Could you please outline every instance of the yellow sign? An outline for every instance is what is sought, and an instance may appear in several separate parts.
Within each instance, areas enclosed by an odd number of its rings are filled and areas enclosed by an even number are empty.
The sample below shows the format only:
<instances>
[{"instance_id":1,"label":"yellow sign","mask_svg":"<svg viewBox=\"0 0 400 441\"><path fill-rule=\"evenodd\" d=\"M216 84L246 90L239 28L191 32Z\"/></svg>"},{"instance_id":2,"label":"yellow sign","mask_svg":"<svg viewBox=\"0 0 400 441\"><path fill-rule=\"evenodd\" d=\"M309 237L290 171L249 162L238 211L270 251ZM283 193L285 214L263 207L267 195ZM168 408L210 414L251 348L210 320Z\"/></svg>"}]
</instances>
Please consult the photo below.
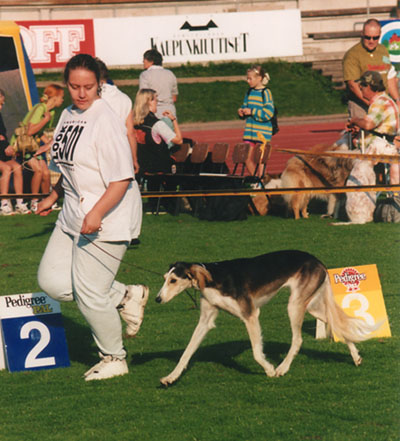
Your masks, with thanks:
<instances>
[{"instance_id":1,"label":"yellow sign","mask_svg":"<svg viewBox=\"0 0 400 441\"><path fill-rule=\"evenodd\" d=\"M373 325L379 322L383 322L381 327L370 335L371 338L382 337L391 337L391 333L387 315L378 273L376 264L330 269L328 271L336 303L344 310L347 315L365 320L368 324ZM338 340L334 335L335 341Z\"/></svg>"}]
</instances>

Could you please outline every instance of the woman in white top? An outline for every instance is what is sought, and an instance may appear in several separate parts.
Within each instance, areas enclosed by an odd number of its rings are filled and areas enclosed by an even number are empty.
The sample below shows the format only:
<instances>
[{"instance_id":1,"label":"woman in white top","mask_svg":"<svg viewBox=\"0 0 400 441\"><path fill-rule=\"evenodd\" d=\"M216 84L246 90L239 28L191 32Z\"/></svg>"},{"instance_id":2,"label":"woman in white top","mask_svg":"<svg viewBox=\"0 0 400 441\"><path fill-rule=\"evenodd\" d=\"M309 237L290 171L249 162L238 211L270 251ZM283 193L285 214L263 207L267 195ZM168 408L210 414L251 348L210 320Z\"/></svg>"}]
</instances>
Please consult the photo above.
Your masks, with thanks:
<instances>
[{"instance_id":1,"label":"woman in white top","mask_svg":"<svg viewBox=\"0 0 400 441\"><path fill-rule=\"evenodd\" d=\"M136 229L140 229L140 216L135 210L135 198L140 197L137 192L132 191L132 183L134 176L131 153L123 122L99 95L100 73L95 59L89 55L79 54L70 59L65 68L64 77L73 104L63 111L55 131L51 151L51 168L61 173L60 179L50 195L39 203L37 213L48 210L60 195L64 194L63 206L41 261L38 273L39 286L49 295L59 301L75 301L90 327L102 360L85 373L85 380L103 379L127 373L126 352L123 345L121 321L118 312L127 323L127 334L132 337L139 329L148 295L148 288L141 285L125 285L114 280L121 260Z\"/></svg>"},{"instance_id":2,"label":"woman in white top","mask_svg":"<svg viewBox=\"0 0 400 441\"><path fill-rule=\"evenodd\" d=\"M169 150L168 144L180 145L183 141L179 126L176 117L169 111L164 111L163 116L172 122L173 129L163 120L158 119L155 115L157 108L157 95L155 91L151 89L141 89L137 93L133 109L133 119L136 139L137 141L137 156L140 168L139 173L141 180L146 179L147 183L147 189L157 191L162 187L170 190L168 182L163 180L162 173L171 173L171 167L174 162ZM156 199L151 199L149 204L152 211L154 211ZM168 205L168 201L164 199L162 202Z\"/></svg>"},{"instance_id":3,"label":"woman in white top","mask_svg":"<svg viewBox=\"0 0 400 441\"><path fill-rule=\"evenodd\" d=\"M173 161L169 154L168 144L172 143L178 145L182 144L183 140L176 117L169 110L163 113L164 117L170 119L173 125L173 131L165 121L158 119L155 115L157 108L157 95L155 91L151 89L141 89L137 93L133 109L133 121L138 147L137 155L141 174L147 173L170 172Z\"/></svg>"}]
</instances>

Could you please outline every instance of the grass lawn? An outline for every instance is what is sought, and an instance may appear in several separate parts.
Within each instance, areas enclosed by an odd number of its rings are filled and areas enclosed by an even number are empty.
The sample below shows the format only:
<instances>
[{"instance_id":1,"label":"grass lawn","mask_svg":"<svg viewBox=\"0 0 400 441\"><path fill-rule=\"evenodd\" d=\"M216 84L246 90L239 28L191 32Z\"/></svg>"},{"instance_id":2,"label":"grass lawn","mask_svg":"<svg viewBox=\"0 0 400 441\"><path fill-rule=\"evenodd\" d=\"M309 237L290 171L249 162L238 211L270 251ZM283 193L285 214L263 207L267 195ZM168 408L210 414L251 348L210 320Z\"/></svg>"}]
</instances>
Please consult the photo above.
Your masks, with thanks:
<instances>
[{"instance_id":1,"label":"grass lawn","mask_svg":"<svg viewBox=\"0 0 400 441\"><path fill-rule=\"evenodd\" d=\"M400 439L399 388L400 283L398 274L400 227L395 224L374 224L334 227L314 213L308 220L297 221L275 217L251 217L245 221L228 223L200 221L188 215L144 216L141 244L128 250L117 279L129 283L144 283L150 285L150 297L141 331L136 338L126 341L130 371L126 376L105 381L85 383L81 375L97 361L96 349L88 329L75 304L64 304L62 308L71 361L71 368L19 373L0 372L0 441L97 441L102 440L225 441L242 440L295 441L312 440L335 441L396 441ZM159 387L159 380L173 369L187 344L198 318L198 312L189 296L183 293L167 305L156 305L154 298L162 283L162 275L175 260L210 261L255 255L281 249L300 249L316 255L330 268L377 263L393 338L371 340L358 345L365 362L356 369L345 345L327 340L315 341L315 321L307 315L303 329L304 343L288 374L281 378L267 378L262 369L253 359L245 327L239 320L221 312L217 320L217 329L210 332L178 382L168 389ZM37 291L36 270L57 215L53 213L49 217L29 216L0 217L0 295ZM267 357L276 366L286 354L290 343L290 332L286 309L288 292L284 291L262 309L261 318ZM135 264L160 274L140 270Z\"/></svg>"},{"instance_id":2,"label":"grass lawn","mask_svg":"<svg viewBox=\"0 0 400 441\"><path fill-rule=\"evenodd\" d=\"M172 69L178 77L179 95L177 102L177 112L180 122L202 122L232 120L237 119L237 110L242 103L248 87L245 81L248 64L236 63L212 64L206 66L194 65L184 65ZM331 81L318 72L311 69L310 65L299 63L276 62L272 61L262 65L270 75L271 80L268 86L272 92L275 104L279 110L279 116L325 115L346 112L346 107L343 103L343 91L335 90ZM209 83L179 84L179 77L208 76L231 76L233 75L243 75L243 81L235 82L220 81ZM141 70L117 70L111 71L111 77L115 79L128 78L137 79ZM37 80L62 81L62 73L47 73L36 76ZM120 86L121 90L128 94L134 102L138 86ZM69 96L64 103L69 104Z\"/></svg>"}]
</instances>

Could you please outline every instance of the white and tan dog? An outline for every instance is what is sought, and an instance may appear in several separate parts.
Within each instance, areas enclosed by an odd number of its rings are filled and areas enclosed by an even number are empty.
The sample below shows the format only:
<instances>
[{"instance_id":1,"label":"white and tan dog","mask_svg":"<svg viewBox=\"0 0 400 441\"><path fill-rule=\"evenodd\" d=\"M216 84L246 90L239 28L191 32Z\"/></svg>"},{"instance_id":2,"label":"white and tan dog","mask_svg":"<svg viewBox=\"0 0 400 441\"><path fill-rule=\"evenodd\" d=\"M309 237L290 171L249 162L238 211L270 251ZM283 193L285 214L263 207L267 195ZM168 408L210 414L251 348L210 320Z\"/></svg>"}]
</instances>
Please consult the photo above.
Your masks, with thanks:
<instances>
[{"instance_id":1,"label":"white and tan dog","mask_svg":"<svg viewBox=\"0 0 400 441\"><path fill-rule=\"evenodd\" d=\"M346 222L340 222L334 223L331 225L340 225L363 224L373 221L373 217L376 206L376 192L353 192L346 193L346 202L345 206L347 215L350 221ZM353 186L376 185L376 175L374 171L374 165L373 161L356 159L346 183L349 187ZM381 138L376 137L367 148L366 154L384 154L393 155L397 153L396 148Z\"/></svg>"},{"instance_id":2,"label":"white and tan dog","mask_svg":"<svg viewBox=\"0 0 400 441\"><path fill-rule=\"evenodd\" d=\"M349 317L335 302L326 268L316 257L301 251L279 251L252 258L245 258L205 264L198 263L178 262L171 266L170 270L164 275L165 281L156 298L158 303L166 303L186 289L193 287L201 291L201 305L200 318L189 343L174 370L167 376L160 380L163 385L172 384L178 379L209 330L215 327L214 323L220 309L224 310L239 318L245 323L249 336L255 360L261 365L268 376L281 376L287 373L293 360L302 345L301 329L306 311L327 324L330 330L348 345L351 355L356 366L360 365L362 360L354 343L367 339L369 334L381 326L370 327L364 320ZM290 287L291 291L288 304L288 311L292 332L292 343L289 351L282 363L276 368L266 360L263 350L262 334L259 320L260 308L285 286Z\"/></svg>"}]
</instances>

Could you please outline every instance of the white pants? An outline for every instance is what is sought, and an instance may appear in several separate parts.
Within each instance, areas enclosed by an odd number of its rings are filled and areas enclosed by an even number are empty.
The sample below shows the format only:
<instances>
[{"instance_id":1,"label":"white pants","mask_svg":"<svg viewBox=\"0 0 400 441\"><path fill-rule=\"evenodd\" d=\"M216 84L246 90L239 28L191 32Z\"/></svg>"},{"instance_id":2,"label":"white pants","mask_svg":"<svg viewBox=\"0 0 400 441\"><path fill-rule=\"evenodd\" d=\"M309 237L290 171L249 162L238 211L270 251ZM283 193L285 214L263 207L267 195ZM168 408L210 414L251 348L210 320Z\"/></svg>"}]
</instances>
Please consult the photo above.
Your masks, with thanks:
<instances>
[{"instance_id":1,"label":"white pants","mask_svg":"<svg viewBox=\"0 0 400 441\"><path fill-rule=\"evenodd\" d=\"M63 302L76 300L78 307L90 326L94 339L101 352L105 355L110 355L122 359L126 357L126 352L123 346L121 321L116 308L120 303L126 292L126 285L114 280L120 264L119 259L123 258L129 242L110 242L92 241L111 255L101 250L82 236L75 237L64 232L57 225L50 238L41 260L38 272L38 283L42 290L57 301Z\"/></svg>"}]
</instances>

